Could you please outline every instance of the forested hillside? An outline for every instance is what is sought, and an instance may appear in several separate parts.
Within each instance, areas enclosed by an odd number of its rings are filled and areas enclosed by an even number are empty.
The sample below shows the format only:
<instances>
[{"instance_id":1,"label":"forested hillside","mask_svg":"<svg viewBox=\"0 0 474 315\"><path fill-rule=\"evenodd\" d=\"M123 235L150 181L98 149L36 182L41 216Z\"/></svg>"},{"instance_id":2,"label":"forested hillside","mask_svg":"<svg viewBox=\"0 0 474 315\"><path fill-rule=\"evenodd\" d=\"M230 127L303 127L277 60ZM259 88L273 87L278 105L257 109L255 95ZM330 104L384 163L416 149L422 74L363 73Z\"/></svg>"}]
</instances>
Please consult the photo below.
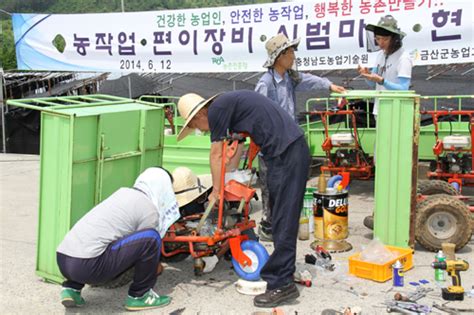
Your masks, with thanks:
<instances>
[{"instance_id":1,"label":"forested hillside","mask_svg":"<svg viewBox=\"0 0 474 315\"><path fill-rule=\"evenodd\" d=\"M87 13L118 12L122 11L122 0L0 0L0 18L1 22L0 37L0 66L7 70L16 68L15 54L11 18L8 13L50 13L54 14L65 13ZM276 0L192 0L123 0L125 12L136 11L145 11L188 8L209 7L235 5L257 3L280 2Z\"/></svg>"}]
</instances>

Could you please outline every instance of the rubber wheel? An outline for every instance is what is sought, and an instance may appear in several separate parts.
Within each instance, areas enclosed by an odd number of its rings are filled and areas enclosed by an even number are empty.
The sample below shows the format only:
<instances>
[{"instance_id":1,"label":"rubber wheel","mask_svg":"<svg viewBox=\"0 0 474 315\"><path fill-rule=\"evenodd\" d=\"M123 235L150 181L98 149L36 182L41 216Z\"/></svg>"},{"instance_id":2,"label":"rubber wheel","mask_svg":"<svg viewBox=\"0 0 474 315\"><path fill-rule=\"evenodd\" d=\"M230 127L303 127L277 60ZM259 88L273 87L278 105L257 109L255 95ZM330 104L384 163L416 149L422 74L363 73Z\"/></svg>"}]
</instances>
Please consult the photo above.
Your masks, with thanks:
<instances>
[{"instance_id":1,"label":"rubber wheel","mask_svg":"<svg viewBox=\"0 0 474 315\"><path fill-rule=\"evenodd\" d=\"M418 180L417 190L418 194L424 195L428 195L443 194L454 196L459 194L458 192L452 185L445 181L439 180L420 180L419 182Z\"/></svg>"},{"instance_id":2,"label":"rubber wheel","mask_svg":"<svg viewBox=\"0 0 474 315\"><path fill-rule=\"evenodd\" d=\"M456 244L456 251L462 248L468 243L471 238L472 233L471 226L471 215L469 209L466 204L454 197L442 194L429 196L424 200L417 204L416 225L416 233L415 237L418 243L428 250L435 251L442 249L441 244L447 242Z\"/></svg>"},{"instance_id":3,"label":"rubber wheel","mask_svg":"<svg viewBox=\"0 0 474 315\"><path fill-rule=\"evenodd\" d=\"M133 278L135 271L134 267L130 268L113 279L104 283L98 284L93 284L89 286L96 287L100 287L108 289L112 289L124 286L131 282Z\"/></svg>"},{"instance_id":4,"label":"rubber wheel","mask_svg":"<svg viewBox=\"0 0 474 315\"><path fill-rule=\"evenodd\" d=\"M232 263L235 271L239 277L245 280L250 281L258 281L260 278L260 274L261 270L268 260L269 259L269 255L265 247L256 241L248 240L241 243L241 248L244 253L251 259L252 265L250 266L243 266L238 263L233 257L232 259Z\"/></svg>"},{"instance_id":5,"label":"rubber wheel","mask_svg":"<svg viewBox=\"0 0 474 315\"><path fill-rule=\"evenodd\" d=\"M333 188L337 188L337 187L342 181L343 177L340 175L333 175L327 182L327 187Z\"/></svg>"}]
</instances>

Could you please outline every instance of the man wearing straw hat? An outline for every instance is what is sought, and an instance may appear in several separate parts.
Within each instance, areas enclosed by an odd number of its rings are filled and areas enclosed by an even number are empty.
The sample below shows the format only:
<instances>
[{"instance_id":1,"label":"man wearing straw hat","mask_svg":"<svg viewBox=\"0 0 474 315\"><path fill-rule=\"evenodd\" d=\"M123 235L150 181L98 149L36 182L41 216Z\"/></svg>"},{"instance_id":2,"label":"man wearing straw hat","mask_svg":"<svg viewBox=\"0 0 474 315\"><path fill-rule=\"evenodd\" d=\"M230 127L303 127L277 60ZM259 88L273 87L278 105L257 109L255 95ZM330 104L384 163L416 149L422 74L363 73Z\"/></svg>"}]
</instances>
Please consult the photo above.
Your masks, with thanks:
<instances>
[{"instance_id":1,"label":"man wearing straw hat","mask_svg":"<svg viewBox=\"0 0 474 315\"><path fill-rule=\"evenodd\" d=\"M300 37L291 41L282 33L279 33L266 42L265 47L267 51L268 57L263 66L269 70L261 77L256 86L255 90L261 94L268 97L280 106L297 121L296 114L296 97L295 92L300 91L323 90L341 93L346 92L343 87L334 84L326 78L322 78L311 74L297 72L295 61L295 52L300 42ZM264 159L259 154L259 177L261 182L262 196L262 210L263 214L259 229L259 235L263 241L271 241L271 207L269 201L266 180L267 168Z\"/></svg>"},{"instance_id":2,"label":"man wearing straw hat","mask_svg":"<svg viewBox=\"0 0 474 315\"><path fill-rule=\"evenodd\" d=\"M178 142L196 129L203 131L210 131L211 144L210 161L213 188L209 198L211 202L219 198L222 149L222 141L230 133L247 133L260 148L268 168L268 185L272 207L272 225L274 250L261 272L261 278L267 282L267 292L254 298L254 305L260 307L274 307L293 300L300 295L293 281L293 275L295 271L296 245L299 216L303 201L310 160L310 153L302 131L287 112L268 98L256 92L247 90L239 90L216 95L207 100L194 93L183 95L178 102L179 113L186 121L178 136Z\"/></svg>"}]
</instances>

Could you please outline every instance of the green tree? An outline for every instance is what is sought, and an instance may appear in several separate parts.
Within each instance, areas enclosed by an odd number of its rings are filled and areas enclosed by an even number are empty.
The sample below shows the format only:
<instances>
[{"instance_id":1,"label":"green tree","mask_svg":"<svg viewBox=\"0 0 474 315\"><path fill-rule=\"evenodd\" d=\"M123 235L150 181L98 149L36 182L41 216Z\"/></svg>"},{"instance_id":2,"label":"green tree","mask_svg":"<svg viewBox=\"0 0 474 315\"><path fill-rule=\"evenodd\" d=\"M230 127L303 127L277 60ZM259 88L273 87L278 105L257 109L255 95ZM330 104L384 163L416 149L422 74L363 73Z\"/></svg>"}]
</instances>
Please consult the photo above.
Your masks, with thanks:
<instances>
[{"instance_id":1,"label":"green tree","mask_svg":"<svg viewBox=\"0 0 474 315\"><path fill-rule=\"evenodd\" d=\"M15 50L14 39L11 20L1 20L0 39L0 66L4 68L4 70L16 69L17 67Z\"/></svg>"}]
</instances>

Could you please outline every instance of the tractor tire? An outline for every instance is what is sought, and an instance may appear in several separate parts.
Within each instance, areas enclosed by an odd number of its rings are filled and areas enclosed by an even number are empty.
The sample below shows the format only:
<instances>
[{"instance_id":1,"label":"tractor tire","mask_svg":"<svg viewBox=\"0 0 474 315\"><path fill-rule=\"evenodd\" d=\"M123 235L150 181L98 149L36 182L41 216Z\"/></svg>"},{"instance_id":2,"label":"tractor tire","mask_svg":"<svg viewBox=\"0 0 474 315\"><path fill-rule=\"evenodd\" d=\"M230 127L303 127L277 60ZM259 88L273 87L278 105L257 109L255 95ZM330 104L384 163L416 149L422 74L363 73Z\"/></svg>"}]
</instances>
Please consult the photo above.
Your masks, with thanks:
<instances>
[{"instance_id":1,"label":"tractor tire","mask_svg":"<svg viewBox=\"0 0 474 315\"><path fill-rule=\"evenodd\" d=\"M452 185L447 182L440 180L420 180L419 182L418 180L417 190L418 194L425 195L429 195L444 194L454 196L459 194L458 192Z\"/></svg>"},{"instance_id":2,"label":"tractor tire","mask_svg":"<svg viewBox=\"0 0 474 315\"><path fill-rule=\"evenodd\" d=\"M111 280L104 283L90 285L90 286L95 287L100 287L108 289L112 289L121 287L126 285L132 281L133 279L134 274L135 270L134 267L133 267L120 274L115 278Z\"/></svg>"},{"instance_id":3,"label":"tractor tire","mask_svg":"<svg viewBox=\"0 0 474 315\"><path fill-rule=\"evenodd\" d=\"M471 226L471 215L468 206L455 197L440 194L430 196L417 204L416 225L416 233L415 237L416 241L426 249L432 251L437 251L442 249L441 243L453 243L456 245L455 249L458 250L462 248L468 243L471 238L472 233Z\"/></svg>"}]
</instances>

